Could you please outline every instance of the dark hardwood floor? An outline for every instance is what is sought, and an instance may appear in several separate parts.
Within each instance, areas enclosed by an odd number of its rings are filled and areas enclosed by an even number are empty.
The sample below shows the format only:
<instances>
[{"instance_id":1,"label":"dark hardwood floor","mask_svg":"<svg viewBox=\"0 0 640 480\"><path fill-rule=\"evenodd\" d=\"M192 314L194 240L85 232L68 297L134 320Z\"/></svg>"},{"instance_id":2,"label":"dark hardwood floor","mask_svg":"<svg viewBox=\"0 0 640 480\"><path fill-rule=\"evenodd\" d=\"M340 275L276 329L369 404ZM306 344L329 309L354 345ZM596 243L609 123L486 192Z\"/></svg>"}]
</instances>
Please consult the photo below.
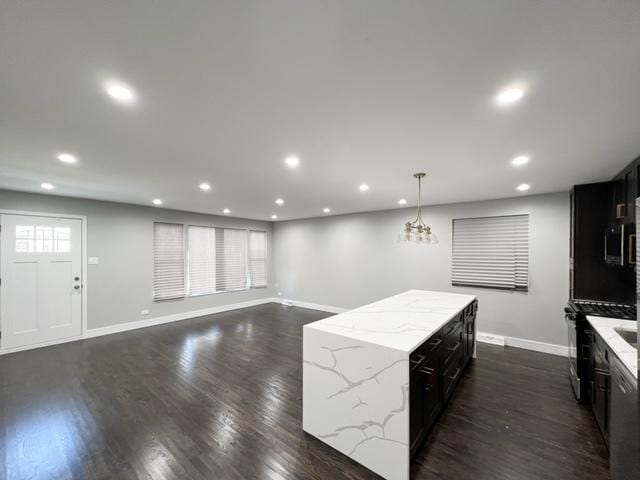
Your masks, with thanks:
<instances>
[{"instance_id":1,"label":"dark hardwood floor","mask_svg":"<svg viewBox=\"0 0 640 480\"><path fill-rule=\"evenodd\" d=\"M329 315L318 311L268 304L262 306L0 357L0 477L8 479L365 479L380 478L305 433L301 429L301 375L302 325ZM590 412L574 403L567 377L565 358L480 344L477 358L467 370L453 398L412 467L412 479L534 480L608 479L607 454Z\"/></svg>"}]
</instances>

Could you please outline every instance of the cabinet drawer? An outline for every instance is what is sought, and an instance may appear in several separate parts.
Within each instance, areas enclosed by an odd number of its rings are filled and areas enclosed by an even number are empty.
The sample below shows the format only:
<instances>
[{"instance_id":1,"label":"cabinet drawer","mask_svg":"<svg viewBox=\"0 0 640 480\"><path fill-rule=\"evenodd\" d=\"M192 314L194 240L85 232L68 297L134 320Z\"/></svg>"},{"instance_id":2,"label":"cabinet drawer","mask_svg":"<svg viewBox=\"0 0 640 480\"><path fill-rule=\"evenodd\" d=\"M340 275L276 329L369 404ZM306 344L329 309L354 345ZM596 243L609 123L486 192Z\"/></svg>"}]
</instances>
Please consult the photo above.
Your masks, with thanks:
<instances>
[{"instance_id":1,"label":"cabinet drawer","mask_svg":"<svg viewBox=\"0 0 640 480\"><path fill-rule=\"evenodd\" d=\"M443 342L443 347L441 355L443 366L445 369L454 361L457 356L462 354L463 346L463 324L459 323L453 332L451 332Z\"/></svg>"},{"instance_id":2,"label":"cabinet drawer","mask_svg":"<svg viewBox=\"0 0 640 480\"><path fill-rule=\"evenodd\" d=\"M446 343L448 339L463 322L463 314L461 313L453 319L441 330L443 343Z\"/></svg>"},{"instance_id":3,"label":"cabinet drawer","mask_svg":"<svg viewBox=\"0 0 640 480\"><path fill-rule=\"evenodd\" d=\"M424 350L426 357L428 357L438 349L443 342L441 333L439 331L423 344Z\"/></svg>"}]
</instances>

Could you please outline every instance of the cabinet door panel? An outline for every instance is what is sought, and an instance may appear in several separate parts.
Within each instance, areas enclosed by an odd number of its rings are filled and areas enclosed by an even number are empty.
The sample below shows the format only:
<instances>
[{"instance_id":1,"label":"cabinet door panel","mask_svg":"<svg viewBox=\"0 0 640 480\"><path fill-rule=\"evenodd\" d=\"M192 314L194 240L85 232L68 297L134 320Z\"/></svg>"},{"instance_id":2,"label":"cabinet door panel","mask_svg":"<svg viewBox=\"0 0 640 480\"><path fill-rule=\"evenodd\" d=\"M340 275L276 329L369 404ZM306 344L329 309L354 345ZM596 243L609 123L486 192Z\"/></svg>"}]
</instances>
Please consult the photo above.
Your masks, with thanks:
<instances>
[{"instance_id":1,"label":"cabinet door panel","mask_svg":"<svg viewBox=\"0 0 640 480\"><path fill-rule=\"evenodd\" d=\"M418 367L411 372L410 381L410 434L411 456L415 453L419 447L425 434L425 411L424 407L425 395L425 378Z\"/></svg>"},{"instance_id":2,"label":"cabinet door panel","mask_svg":"<svg viewBox=\"0 0 640 480\"><path fill-rule=\"evenodd\" d=\"M425 417L425 422L427 431L432 426L441 408L442 404L440 361L438 357L434 356L426 362L421 371L425 378L425 397L424 401Z\"/></svg>"}]
</instances>

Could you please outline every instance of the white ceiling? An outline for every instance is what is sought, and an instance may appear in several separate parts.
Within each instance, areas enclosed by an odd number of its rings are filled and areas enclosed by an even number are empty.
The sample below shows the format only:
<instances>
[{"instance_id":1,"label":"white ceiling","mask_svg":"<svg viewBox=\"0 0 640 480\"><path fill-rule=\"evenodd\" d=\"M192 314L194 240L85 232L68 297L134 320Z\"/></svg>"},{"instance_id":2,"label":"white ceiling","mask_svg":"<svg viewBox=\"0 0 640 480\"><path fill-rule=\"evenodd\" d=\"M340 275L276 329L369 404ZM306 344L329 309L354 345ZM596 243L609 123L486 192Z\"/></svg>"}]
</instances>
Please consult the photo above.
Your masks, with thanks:
<instances>
[{"instance_id":1,"label":"white ceiling","mask_svg":"<svg viewBox=\"0 0 640 480\"><path fill-rule=\"evenodd\" d=\"M211 213L230 207L234 216L267 219L276 212L280 219L319 216L327 205L333 214L394 208L400 196L415 204L414 171L429 171L424 202L431 204L516 196L516 184L531 183L529 194L567 190L574 184L608 179L640 153L640 1L573 0L409 1L338 0L245 2L236 0L207 2L165 0L136 2L75 0L7 1L0 2L0 187L38 192L44 180L56 185L55 194L146 204L157 196L165 201L164 207ZM119 79L135 87L140 101L131 107L114 104L101 89L107 79ZM526 84L529 93L519 105L507 110L496 108L491 99L499 88L513 82ZM60 150L76 154L81 161L75 166L63 165L54 158ZM521 152L531 155L530 165L516 170L508 161ZM296 171L286 168L283 162L288 153L298 153L302 163ZM204 194L197 187L204 180L212 184L212 191ZM363 181L372 187L365 195L357 190ZM281 208L273 203L278 196L287 201Z\"/></svg>"}]
</instances>

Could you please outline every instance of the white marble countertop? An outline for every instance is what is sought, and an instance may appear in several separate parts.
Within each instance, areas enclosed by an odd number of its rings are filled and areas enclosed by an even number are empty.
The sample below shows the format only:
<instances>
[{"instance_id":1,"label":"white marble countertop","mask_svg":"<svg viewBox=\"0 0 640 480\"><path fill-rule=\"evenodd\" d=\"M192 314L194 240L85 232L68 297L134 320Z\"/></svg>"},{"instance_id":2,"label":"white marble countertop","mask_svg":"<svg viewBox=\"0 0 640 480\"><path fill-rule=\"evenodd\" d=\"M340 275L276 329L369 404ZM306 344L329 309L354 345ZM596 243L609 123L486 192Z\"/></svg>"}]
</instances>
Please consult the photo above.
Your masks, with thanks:
<instances>
[{"instance_id":1,"label":"white marble countertop","mask_svg":"<svg viewBox=\"0 0 640 480\"><path fill-rule=\"evenodd\" d=\"M326 332L361 341L409 353L435 333L459 312L476 298L476 296L441 292L417 290L412 290L309 324L304 327Z\"/></svg>"},{"instance_id":2,"label":"white marble countertop","mask_svg":"<svg viewBox=\"0 0 640 480\"><path fill-rule=\"evenodd\" d=\"M587 319L599 335L637 380L638 370L638 363L637 350L627 343L614 329L617 328L626 330L637 331L637 322L635 321L593 316L587 316Z\"/></svg>"}]
</instances>

